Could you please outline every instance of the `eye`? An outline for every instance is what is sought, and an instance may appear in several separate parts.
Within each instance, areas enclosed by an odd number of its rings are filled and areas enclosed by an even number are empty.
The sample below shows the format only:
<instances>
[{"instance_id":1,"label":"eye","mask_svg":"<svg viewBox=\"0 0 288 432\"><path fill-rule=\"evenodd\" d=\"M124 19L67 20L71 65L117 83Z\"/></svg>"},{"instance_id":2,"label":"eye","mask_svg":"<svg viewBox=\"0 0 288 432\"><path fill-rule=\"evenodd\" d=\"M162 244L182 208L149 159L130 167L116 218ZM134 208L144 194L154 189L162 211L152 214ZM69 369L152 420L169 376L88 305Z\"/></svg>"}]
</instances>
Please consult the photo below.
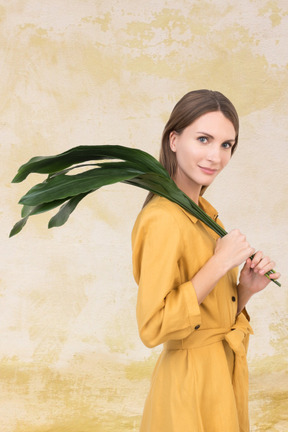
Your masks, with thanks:
<instances>
[{"instance_id":1,"label":"eye","mask_svg":"<svg viewBox=\"0 0 288 432\"><path fill-rule=\"evenodd\" d=\"M199 138L198 136L198 139L201 143L206 144L208 142L208 138L204 136L200 136Z\"/></svg>"},{"instance_id":2,"label":"eye","mask_svg":"<svg viewBox=\"0 0 288 432\"><path fill-rule=\"evenodd\" d=\"M222 148L223 147L226 149L232 148L232 146L231 142L225 142L222 144Z\"/></svg>"}]
</instances>

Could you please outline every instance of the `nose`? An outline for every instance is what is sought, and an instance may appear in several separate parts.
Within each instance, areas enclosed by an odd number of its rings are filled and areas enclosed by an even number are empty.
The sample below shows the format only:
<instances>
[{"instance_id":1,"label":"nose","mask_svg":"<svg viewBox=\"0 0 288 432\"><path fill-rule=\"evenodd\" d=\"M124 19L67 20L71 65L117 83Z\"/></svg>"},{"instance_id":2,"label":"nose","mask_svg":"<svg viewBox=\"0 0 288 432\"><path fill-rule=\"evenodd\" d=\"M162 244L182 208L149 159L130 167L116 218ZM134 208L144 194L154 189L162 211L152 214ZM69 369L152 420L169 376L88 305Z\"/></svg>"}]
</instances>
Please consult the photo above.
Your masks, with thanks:
<instances>
[{"instance_id":1,"label":"nose","mask_svg":"<svg viewBox=\"0 0 288 432\"><path fill-rule=\"evenodd\" d=\"M220 145L217 143L213 143L209 148L207 155L207 160L209 160L211 162L217 163L221 161L221 152L220 154L221 149Z\"/></svg>"}]
</instances>

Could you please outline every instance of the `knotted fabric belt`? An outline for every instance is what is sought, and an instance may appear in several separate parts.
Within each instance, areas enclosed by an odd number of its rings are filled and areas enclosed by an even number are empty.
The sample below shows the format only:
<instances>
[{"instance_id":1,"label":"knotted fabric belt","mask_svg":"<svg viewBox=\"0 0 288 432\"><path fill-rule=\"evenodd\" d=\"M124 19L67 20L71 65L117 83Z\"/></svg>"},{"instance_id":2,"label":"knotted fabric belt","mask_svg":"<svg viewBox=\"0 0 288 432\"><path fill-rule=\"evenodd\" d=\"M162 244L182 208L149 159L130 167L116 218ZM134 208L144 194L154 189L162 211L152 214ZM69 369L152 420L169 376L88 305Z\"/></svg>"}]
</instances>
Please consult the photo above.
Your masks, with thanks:
<instances>
[{"instance_id":1,"label":"knotted fabric belt","mask_svg":"<svg viewBox=\"0 0 288 432\"><path fill-rule=\"evenodd\" d=\"M248 371L246 355L248 341L246 336L254 333L244 313L238 315L235 323L231 328L227 329L222 328L197 330L188 338L181 340L173 340L163 344L166 350L182 350L197 348L213 344L225 340L228 344L235 354L235 362L232 381L239 418L240 431L249 431L248 404Z\"/></svg>"}]
</instances>

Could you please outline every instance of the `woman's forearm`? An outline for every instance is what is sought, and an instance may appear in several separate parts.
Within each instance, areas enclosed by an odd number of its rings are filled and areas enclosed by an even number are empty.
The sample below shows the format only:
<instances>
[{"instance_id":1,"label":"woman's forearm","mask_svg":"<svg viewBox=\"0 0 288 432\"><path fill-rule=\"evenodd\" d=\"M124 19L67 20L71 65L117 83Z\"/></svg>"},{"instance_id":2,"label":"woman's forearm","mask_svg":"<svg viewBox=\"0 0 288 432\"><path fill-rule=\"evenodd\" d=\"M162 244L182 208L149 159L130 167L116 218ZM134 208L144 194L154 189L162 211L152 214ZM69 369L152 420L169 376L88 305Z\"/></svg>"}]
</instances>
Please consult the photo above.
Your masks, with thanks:
<instances>
[{"instance_id":1,"label":"woman's forearm","mask_svg":"<svg viewBox=\"0 0 288 432\"><path fill-rule=\"evenodd\" d=\"M213 255L197 273L192 277L191 281L195 290L198 301L200 305L206 297L213 289L217 283L227 272L229 270L223 261L218 258L217 255Z\"/></svg>"}]
</instances>

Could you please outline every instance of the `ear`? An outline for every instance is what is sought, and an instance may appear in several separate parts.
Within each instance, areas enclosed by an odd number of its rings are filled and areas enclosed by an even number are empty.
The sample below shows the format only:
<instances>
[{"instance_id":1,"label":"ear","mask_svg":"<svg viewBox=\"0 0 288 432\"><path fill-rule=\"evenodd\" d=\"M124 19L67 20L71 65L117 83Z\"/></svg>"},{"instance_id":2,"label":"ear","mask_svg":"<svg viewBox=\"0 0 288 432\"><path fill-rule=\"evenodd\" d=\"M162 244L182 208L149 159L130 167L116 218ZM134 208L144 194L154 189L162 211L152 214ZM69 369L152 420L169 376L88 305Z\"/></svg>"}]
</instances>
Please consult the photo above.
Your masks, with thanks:
<instances>
[{"instance_id":1,"label":"ear","mask_svg":"<svg viewBox=\"0 0 288 432\"><path fill-rule=\"evenodd\" d=\"M173 131L171 133L170 131L169 140L170 149L174 152L176 152L176 147L177 147L176 145L178 136L177 132Z\"/></svg>"}]
</instances>

